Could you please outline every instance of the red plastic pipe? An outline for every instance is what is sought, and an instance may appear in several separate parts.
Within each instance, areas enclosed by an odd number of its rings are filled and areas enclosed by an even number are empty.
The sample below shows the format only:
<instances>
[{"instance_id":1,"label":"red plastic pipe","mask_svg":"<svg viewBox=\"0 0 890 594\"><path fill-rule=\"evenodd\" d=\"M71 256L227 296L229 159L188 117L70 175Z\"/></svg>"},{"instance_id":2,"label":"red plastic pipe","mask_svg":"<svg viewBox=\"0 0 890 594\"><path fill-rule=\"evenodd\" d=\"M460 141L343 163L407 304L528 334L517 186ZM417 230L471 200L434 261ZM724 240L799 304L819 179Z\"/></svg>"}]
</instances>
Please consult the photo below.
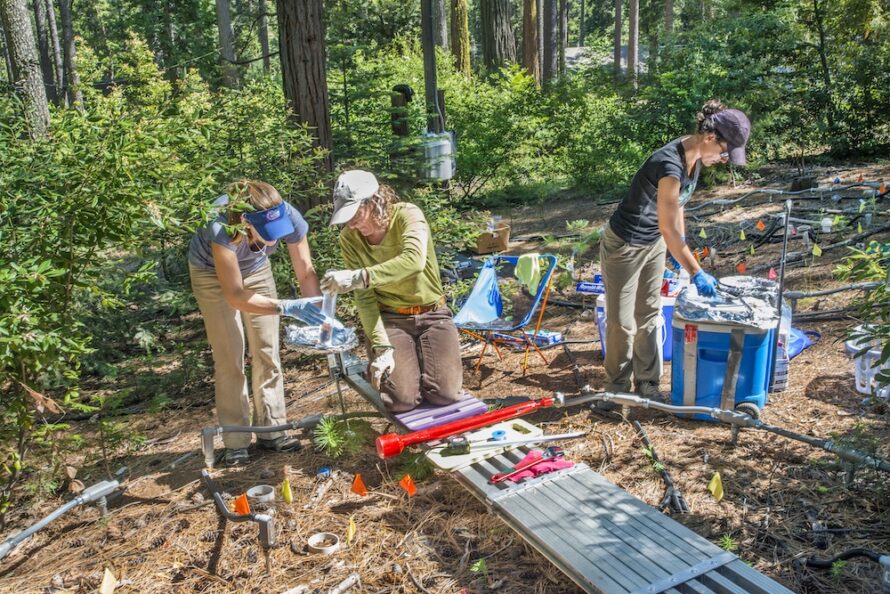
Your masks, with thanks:
<instances>
[{"instance_id":1,"label":"red plastic pipe","mask_svg":"<svg viewBox=\"0 0 890 594\"><path fill-rule=\"evenodd\" d=\"M553 406L555 402L554 397L546 397L541 399L529 401L492 411L473 417L462 419L434 427L402 435L392 433L378 436L376 440L376 447L378 455L382 460L399 455L406 447L417 444L442 439L468 431L478 429L501 421L526 415L536 410Z\"/></svg>"}]
</instances>

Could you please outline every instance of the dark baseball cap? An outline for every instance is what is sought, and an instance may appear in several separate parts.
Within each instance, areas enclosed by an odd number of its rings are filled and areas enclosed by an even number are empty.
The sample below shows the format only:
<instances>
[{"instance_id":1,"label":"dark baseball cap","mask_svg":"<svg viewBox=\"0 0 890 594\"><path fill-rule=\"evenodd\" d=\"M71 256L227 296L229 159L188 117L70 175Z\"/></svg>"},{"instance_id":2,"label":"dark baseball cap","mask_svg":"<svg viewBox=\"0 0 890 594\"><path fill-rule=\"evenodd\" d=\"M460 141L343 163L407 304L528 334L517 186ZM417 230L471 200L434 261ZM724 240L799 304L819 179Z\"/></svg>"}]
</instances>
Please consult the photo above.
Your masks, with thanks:
<instances>
[{"instance_id":1,"label":"dark baseball cap","mask_svg":"<svg viewBox=\"0 0 890 594\"><path fill-rule=\"evenodd\" d=\"M729 160L735 165L746 165L746 152L745 148L750 134L750 121L744 113L735 109L726 109L711 116L715 130L728 144Z\"/></svg>"},{"instance_id":2,"label":"dark baseball cap","mask_svg":"<svg viewBox=\"0 0 890 594\"><path fill-rule=\"evenodd\" d=\"M276 206L262 211L244 213L244 217L247 221L265 241L275 241L294 232L295 228L288 214L286 203L282 202Z\"/></svg>"}]
</instances>

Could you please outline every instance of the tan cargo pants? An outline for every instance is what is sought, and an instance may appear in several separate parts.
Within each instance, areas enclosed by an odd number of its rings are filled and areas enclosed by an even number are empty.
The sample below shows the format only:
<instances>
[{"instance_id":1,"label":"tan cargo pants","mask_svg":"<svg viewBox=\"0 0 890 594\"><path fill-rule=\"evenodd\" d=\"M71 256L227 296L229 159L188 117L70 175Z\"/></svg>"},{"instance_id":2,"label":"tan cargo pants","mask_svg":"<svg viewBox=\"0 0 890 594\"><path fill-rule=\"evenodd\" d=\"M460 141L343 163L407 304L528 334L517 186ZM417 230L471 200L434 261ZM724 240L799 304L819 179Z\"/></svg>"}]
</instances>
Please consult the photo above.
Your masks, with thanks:
<instances>
[{"instance_id":1,"label":"tan cargo pants","mask_svg":"<svg viewBox=\"0 0 890 594\"><path fill-rule=\"evenodd\" d=\"M263 426L283 424L287 422L285 406L283 380L279 352L279 316L244 313L231 307L226 301L215 272L203 270L189 265L192 288L203 318L214 361L214 386L218 422L222 425L252 425ZM268 297L278 298L271 267L267 264L259 270L243 279L244 287ZM248 433L224 433L222 437L226 448L247 448L253 437ZM245 334L250 349L252 396L255 422L252 423L251 407L245 371ZM274 439L284 433L263 434L263 439Z\"/></svg>"},{"instance_id":2,"label":"tan cargo pants","mask_svg":"<svg viewBox=\"0 0 890 594\"><path fill-rule=\"evenodd\" d=\"M637 385L643 382L659 383L662 372L661 315L661 300L660 291L664 270L666 246L662 237L650 245L632 245L627 243L607 226L600 242L600 258L606 294L606 327L605 390L630 392L632 374Z\"/></svg>"}]
</instances>

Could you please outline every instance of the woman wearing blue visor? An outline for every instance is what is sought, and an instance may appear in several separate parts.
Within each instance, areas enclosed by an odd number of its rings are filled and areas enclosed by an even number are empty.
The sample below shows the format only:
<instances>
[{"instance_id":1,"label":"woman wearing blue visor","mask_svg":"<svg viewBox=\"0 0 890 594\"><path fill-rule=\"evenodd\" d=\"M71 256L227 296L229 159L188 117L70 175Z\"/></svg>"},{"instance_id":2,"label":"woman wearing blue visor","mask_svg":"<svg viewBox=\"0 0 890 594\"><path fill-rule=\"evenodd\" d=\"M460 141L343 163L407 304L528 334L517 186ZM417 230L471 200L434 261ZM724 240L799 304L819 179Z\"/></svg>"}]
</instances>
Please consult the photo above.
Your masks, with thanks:
<instances>
[{"instance_id":1,"label":"woman wearing blue visor","mask_svg":"<svg viewBox=\"0 0 890 594\"><path fill-rule=\"evenodd\" d=\"M311 325L321 324L323 316L315 303L321 294L307 239L308 225L298 210L284 202L275 188L264 182L243 180L234 184L228 194L216 199L218 213L208 224L198 230L190 244L188 258L192 288L202 314L214 360L215 402L220 425L278 425L286 423L283 380L279 352L279 315L291 316ZM278 300L269 257L278 248L279 240L284 241L304 299ZM248 450L252 435L241 433L224 433L226 465L246 464L249 460ZM298 440L283 433L269 433L257 440L260 448L276 451L292 451L301 447ZM253 417L245 372L245 337L250 349Z\"/></svg>"}]
</instances>

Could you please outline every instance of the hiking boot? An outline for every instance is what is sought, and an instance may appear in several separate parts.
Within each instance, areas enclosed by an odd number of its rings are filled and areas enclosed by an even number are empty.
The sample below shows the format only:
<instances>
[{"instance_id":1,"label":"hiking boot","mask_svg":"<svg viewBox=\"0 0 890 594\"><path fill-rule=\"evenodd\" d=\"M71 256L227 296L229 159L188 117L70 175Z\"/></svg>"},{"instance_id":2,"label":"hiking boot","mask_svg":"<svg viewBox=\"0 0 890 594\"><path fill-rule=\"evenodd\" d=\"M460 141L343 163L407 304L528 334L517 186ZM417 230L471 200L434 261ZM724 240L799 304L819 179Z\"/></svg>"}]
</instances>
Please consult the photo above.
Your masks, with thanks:
<instances>
[{"instance_id":1,"label":"hiking boot","mask_svg":"<svg viewBox=\"0 0 890 594\"><path fill-rule=\"evenodd\" d=\"M665 400L659 389L659 385L655 382L644 381L637 384L636 387L636 394L643 398L661 402Z\"/></svg>"},{"instance_id":2,"label":"hiking boot","mask_svg":"<svg viewBox=\"0 0 890 594\"><path fill-rule=\"evenodd\" d=\"M257 444L260 449L282 453L298 451L302 446L302 445L298 439L294 437L286 435L282 435L274 439L269 440L265 439L258 439Z\"/></svg>"},{"instance_id":3,"label":"hiking boot","mask_svg":"<svg viewBox=\"0 0 890 594\"><path fill-rule=\"evenodd\" d=\"M231 467L245 465L249 462L249 454L247 448L226 448L224 456L224 464Z\"/></svg>"}]
</instances>

